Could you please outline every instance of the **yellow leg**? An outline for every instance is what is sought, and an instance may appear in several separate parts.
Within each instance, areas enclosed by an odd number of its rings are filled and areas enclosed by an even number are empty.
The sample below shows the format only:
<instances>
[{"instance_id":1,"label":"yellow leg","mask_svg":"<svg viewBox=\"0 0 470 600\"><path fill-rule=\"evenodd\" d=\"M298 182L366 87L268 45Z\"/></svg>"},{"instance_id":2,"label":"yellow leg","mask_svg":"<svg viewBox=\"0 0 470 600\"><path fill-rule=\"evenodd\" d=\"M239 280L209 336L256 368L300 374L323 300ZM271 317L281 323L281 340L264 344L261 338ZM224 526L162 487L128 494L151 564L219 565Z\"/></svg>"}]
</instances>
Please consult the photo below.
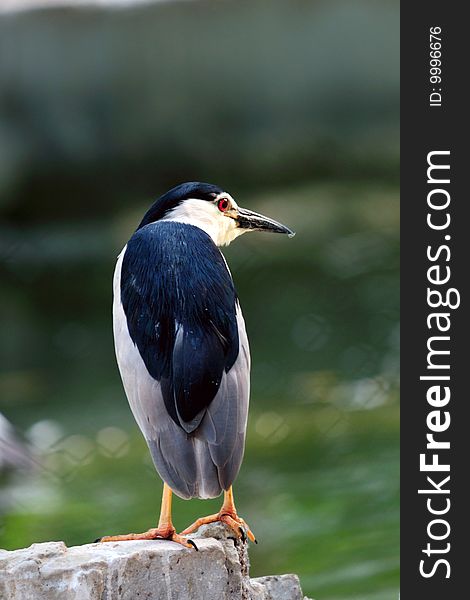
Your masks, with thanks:
<instances>
[{"instance_id":1,"label":"yellow leg","mask_svg":"<svg viewBox=\"0 0 470 600\"><path fill-rule=\"evenodd\" d=\"M145 540L164 539L173 541L187 547L197 548L193 541L184 539L183 537L177 534L172 522L172 491L170 487L164 484L162 496L161 508L158 526L142 533L135 533L113 536L105 536L97 541L104 542L128 541L135 540Z\"/></svg>"},{"instance_id":2,"label":"yellow leg","mask_svg":"<svg viewBox=\"0 0 470 600\"><path fill-rule=\"evenodd\" d=\"M219 521L224 523L232 529L238 538L241 538L244 542L247 536L252 542L257 543L256 539L250 528L242 518L238 516L234 502L232 485L228 490L224 492L224 499L223 504L219 513L200 518L182 532L181 535L188 535L197 530L200 526Z\"/></svg>"},{"instance_id":3,"label":"yellow leg","mask_svg":"<svg viewBox=\"0 0 470 600\"><path fill-rule=\"evenodd\" d=\"M170 487L165 483L164 483L162 495L161 507L158 528L163 528L168 526L173 527L172 522L172 491Z\"/></svg>"}]
</instances>

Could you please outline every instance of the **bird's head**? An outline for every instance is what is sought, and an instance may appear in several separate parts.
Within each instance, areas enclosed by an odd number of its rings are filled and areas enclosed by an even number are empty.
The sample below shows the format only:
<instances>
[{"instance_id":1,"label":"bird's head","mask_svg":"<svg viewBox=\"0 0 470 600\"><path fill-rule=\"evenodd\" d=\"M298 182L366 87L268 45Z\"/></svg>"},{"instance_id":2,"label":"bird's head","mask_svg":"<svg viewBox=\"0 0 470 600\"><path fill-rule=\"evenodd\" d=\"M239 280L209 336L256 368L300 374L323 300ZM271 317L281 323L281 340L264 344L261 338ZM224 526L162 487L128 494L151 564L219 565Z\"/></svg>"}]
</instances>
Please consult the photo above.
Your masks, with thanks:
<instances>
[{"instance_id":1,"label":"bird's head","mask_svg":"<svg viewBox=\"0 0 470 600\"><path fill-rule=\"evenodd\" d=\"M215 185L198 182L188 182L175 187L162 196L150 207L139 226L139 229L150 223L158 221L173 221L185 223L196 226L206 231L218 246L227 245L237 237L248 231L263 231L287 234L291 236L296 235L289 228L272 219L238 206L234 199L226 192Z\"/></svg>"}]
</instances>

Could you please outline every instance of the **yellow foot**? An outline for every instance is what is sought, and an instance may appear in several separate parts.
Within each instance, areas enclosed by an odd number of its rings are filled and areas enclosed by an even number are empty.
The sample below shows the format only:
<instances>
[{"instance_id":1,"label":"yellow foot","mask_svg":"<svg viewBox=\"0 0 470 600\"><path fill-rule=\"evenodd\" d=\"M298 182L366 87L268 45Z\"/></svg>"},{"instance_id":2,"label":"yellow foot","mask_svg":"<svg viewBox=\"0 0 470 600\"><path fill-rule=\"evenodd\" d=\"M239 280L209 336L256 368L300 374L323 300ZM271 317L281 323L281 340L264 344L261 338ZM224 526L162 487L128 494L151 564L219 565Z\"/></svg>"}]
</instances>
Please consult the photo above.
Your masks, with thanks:
<instances>
[{"instance_id":1,"label":"yellow foot","mask_svg":"<svg viewBox=\"0 0 470 600\"><path fill-rule=\"evenodd\" d=\"M253 533L245 521L237 515L236 511L228 512L222 509L219 513L197 519L193 524L180 533L183 535L188 535L194 532L203 525L218 522L226 523L234 532L237 538L245 542L247 538L252 542L257 543L257 541Z\"/></svg>"},{"instance_id":2,"label":"yellow foot","mask_svg":"<svg viewBox=\"0 0 470 600\"><path fill-rule=\"evenodd\" d=\"M123 535L109 536L105 536L95 541L98 542L112 542L123 541L146 540L153 540L160 539L173 541L185 547L190 548L198 549L196 545L192 540L188 540L176 533L174 527L161 527L157 528L152 528L145 532L136 534L132 533Z\"/></svg>"}]
</instances>

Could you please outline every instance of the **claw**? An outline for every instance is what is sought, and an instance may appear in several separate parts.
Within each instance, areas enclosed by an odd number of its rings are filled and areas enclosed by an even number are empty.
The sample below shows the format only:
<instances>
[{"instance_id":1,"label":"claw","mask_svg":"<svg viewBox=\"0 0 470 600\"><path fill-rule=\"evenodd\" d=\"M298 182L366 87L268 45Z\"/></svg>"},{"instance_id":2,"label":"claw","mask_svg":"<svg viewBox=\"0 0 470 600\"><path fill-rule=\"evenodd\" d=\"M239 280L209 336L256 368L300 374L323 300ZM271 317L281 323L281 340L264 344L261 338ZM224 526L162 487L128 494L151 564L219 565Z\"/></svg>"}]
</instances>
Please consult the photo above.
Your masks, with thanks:
<instances>
[{"instance_id":1,"label":"claw","mask_svg":"<svg viewBox=\"0 0 470 600\"><path fill-rule=\"evenodd\" d=\"M248 539L257 544L255 537L250 529L243 519L241 519L235 514L233 517L225 513L220 513L199 519L189 527L182 531L181 535L185 536L191 534L199 528L200 526L218 521L223 523L229 527L237 537L230 536L229 539L233 539L235 544L240 538L244 544Z\"/></svg>"},{"instance_id":2,"label":"claw","mask_svg":"<svg viewBox=\"0 0 470 600\"><path fill-rule=\"evenodd\" d=\"M188 538L187 543L193 546L196 551L200 551L199 550L197 546L193 540L189 539Z\"/></svg>"},{"instance_id":3,"label":"claw","mask_svg":"<svg viewBox=\"0 0 470 600\"><path fill-rule=\"evenodd\" d=\"M105 536L99 539L100 542L118 542L132 540L132 541L139 540L168 540L179 544L187 548L193 548L198 549L192 540L187 540L176 533L172 525L149 529L147 532L137 534L133 533L125 535L111 536Z\"/></svg>"},{"instance_id":4,"label":"claw","mask_svg":"<svg viewBox=\"0 0 470 600\"><path fill-rule=\"evenodd\" d=\"M180 535L186 536L191 534L203 525L218 522L223 523L231 529L237 538L229 537L234 540L235 545L240 538L244 544L248 539L253 542L256 542L254 534L244 520L238 516L233 499L233 493L231 485L228 490L224 491L224 502L221 509L218 513L197 519L194 523L182 531Z\"/></svg>"}]
</instances>

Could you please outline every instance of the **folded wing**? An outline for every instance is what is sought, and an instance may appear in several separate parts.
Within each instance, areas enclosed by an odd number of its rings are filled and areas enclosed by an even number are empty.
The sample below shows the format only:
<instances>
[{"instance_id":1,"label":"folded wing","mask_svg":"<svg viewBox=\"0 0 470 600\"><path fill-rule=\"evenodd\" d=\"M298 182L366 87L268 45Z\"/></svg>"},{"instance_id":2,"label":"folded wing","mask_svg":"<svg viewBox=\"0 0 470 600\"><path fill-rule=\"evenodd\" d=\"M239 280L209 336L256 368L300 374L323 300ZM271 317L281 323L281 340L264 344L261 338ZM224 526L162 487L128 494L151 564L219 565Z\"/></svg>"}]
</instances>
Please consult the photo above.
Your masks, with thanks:
<instances>
[{"instance_id":1,"label":"folded wing","mask_svg":"<svg viewBox=\"0 0 470 600\"><path fill-rule=\"evenodd\" d=\"M249 394L249 352L244 323L231 277L220 251L203 231L189 225L162 222L146 226L135 234L119 258L114 280L114 329L117 359L126 392L135 417L148 443L156 467L163 479L182 497L213 497L229 487L238 473L243 454Z\"/></svg>"}]
</instances>

